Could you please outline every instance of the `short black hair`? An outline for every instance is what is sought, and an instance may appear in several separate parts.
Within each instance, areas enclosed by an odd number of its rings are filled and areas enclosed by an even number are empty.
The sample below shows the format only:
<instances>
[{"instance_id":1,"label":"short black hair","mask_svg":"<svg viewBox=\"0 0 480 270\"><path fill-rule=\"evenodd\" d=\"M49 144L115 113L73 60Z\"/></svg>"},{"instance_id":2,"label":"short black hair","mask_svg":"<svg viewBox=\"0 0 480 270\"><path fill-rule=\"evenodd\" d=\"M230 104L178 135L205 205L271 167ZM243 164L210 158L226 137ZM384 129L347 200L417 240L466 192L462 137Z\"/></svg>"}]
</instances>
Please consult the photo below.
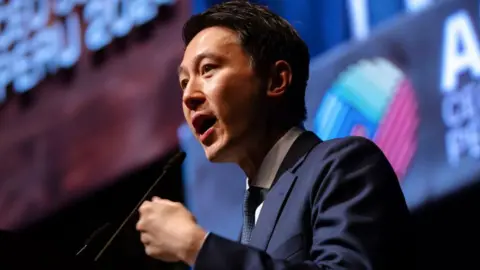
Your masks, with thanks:
<instances>
[{"instance_id":1,"label":"short black hair","mask_svg":"<svg viewBox=\"0 0 480 270\"><path fill-rule=\"evenodd\" d=\"M289 125L301 125L306 118L305 97L305 92L309 75L310 55L306 44L291 24L281 17L262 6L239 0L225 2L212 6L204 12L193 16L186 22L183 28L183 39L186 47L198 33L207 28L219 26L228 28L238 33L241 44L246 53L252 58L255 70L261 76L265 75L276 61L281 60L288 62L292 70L292 82L285 94L287 108L289 113L284 116L288 118Z\"/></svg>"}]
</instances>

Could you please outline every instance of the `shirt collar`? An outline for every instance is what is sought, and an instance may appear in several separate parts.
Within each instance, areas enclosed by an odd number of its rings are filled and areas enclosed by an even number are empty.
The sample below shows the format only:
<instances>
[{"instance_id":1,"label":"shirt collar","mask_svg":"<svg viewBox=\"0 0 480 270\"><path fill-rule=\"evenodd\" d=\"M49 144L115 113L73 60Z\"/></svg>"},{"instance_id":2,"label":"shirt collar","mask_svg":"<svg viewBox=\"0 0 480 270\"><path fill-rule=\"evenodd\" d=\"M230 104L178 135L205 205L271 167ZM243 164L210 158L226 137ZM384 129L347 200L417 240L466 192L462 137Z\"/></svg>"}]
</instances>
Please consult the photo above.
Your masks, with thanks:
<instances>
[{"instance_id":1,"label":"shirt collar","mask_svg":"<svg viewBox=\"0 0 480 270\"><path fill-rule=\"evenodd\" d=\"M293 127L277 141L273 147L269 151L263 160L258 171L257 175L254 180L250 185L266 189L270 189L273 183L276 174L279 169L282 162L285 158L289 150L295 141L304 131L302 128L297 127ZM246 188L249 189L249 180L247 177L246 182Z\"/></svg>"}]
</instances>

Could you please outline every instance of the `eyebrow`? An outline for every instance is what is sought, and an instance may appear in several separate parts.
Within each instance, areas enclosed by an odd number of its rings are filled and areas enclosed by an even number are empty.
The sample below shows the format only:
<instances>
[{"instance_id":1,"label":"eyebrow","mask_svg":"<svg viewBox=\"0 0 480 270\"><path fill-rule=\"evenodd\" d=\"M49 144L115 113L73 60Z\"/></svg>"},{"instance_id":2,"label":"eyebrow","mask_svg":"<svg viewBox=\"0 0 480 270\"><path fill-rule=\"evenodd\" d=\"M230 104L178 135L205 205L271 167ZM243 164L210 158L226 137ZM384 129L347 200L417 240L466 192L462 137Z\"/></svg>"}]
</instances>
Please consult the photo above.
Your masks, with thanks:
<instances>
[{"instance_id":1,"label":"eyebrow","mask_svg":"<svg viewBox=\"0 0 480 270\"><path fill-rule=\"evenodd\" d=\"M206 52L196 55L193 61L195 66L197 66L201 60L206 59L204 58L209 58L218 60L220 58L217 54ZM182 66L179 66L177 69L177 74L180 75L181 73L185 72L186 69Z\"/></svg>"}]
</instances>

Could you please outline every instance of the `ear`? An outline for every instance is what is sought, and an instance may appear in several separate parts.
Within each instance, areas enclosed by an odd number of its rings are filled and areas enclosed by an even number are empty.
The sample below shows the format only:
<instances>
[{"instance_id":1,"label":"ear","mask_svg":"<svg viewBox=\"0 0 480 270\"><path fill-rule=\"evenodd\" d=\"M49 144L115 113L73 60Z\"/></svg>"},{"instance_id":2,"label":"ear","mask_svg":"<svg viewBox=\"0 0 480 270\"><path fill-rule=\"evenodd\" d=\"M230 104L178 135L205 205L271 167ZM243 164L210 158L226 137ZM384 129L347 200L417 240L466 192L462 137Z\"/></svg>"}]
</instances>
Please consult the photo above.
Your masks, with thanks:
<instances>
[{"instance_id":1,"label":"ear","mask_svg":"<svg viewBox=\"0 0 480 270\"><path fill-rule=\"evenodd\" d=\"M292 80L292 72L289 63L283 60L278 60L280 61L275 62L271 69L270 76L270 86L268 89L267 96L272 97L278 97L282 96L290 85Z\"/></svg>"}]
</instances>

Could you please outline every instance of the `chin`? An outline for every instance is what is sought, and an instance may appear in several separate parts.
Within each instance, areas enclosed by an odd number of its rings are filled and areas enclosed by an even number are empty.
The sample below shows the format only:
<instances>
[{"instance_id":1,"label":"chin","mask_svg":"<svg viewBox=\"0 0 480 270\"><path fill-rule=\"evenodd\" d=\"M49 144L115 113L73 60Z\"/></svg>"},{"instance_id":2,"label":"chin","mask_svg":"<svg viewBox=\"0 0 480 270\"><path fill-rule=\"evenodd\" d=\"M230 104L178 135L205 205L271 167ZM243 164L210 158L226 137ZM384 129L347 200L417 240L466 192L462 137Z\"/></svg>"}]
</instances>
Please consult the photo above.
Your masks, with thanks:
<instances>
[{"instance_id":1,"label":"chin","mask_svg":"<svg viewBox=\"0 0 480 270\"><path fill-rule=\"evenodd\" d=\"M229 161L226 154L226 147L223 145L212 144L214 145L207 146L203 146L206 158L211 162L216 163L218 163L229 162Z\"/></svg>"},{"instance_id":2,"label":"chin","mask_svg":"<svg viewBox=\"0 0 480 270\"><path fill-rule=\"evenodd\" d=\"M218 151L214 151L216 150L209 148L211 147L204 147L204 150L206 158L211 162L215 163L219 163L222 162L221 158L219 156Z\"/></svg>"}]
</instances>

